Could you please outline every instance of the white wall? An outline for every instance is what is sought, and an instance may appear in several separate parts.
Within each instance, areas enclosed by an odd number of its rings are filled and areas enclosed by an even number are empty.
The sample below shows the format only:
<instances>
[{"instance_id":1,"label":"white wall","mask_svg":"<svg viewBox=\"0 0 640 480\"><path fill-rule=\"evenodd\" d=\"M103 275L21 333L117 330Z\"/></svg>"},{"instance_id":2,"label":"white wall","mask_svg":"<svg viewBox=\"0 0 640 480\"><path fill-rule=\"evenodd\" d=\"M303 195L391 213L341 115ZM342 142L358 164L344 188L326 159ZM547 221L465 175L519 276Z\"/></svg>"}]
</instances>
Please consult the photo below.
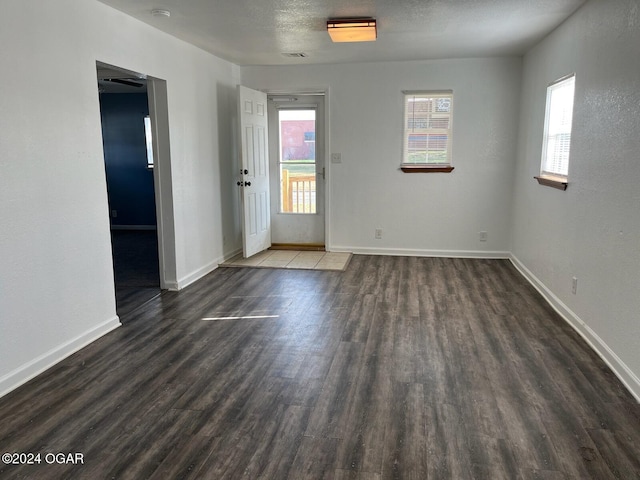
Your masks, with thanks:
<instances>
[{"instance_id":1,"label":"white wall","mask_svg":"<svg viewBox=\"0 0 640 480\"><path fill-rule=\"evenodd\" d=\"M524 66L518 156L515 184L512 251L516 262L557 308L594 346L640 399L640 214L640 17L638 1L632 0L599 0L589 2L554 32L525 56ZM565 192L538 185L532 177L539 173L547 84L572 71L576 73L574 116L568 188ZM577 295L570 293L574 275L578 280Z\"/></svg>"},{"instance_id":2,"label":"white wall","mask_svg":"<svg viewBox=\"0 0 640 480\"><path fill-rule=\"evenodd\" d=\"M0 26L0 166L0 395L87 343L119 325L115 305L107 201L95 61L104 62L167 80L175 227L175 287L182 287L214 268L222 258L240 246L240 233L237 219L237 193L233 187L232 165L234 161L232 120L235 116L235 85L239 76L239 68L160 32L99 3L85 0L61 0L54 2L3 0Z\"/></svg>"},{"instance_id":3,"label":"white wall","mask_svg":"<svg viewBox=\"0 0 640 480\"><path fill-rule=\"evenodd\" d=\"M342 164L332 164L327 160L330 200L328 211L330 216L328 246L331 250L400 254L433 255L505 256L509 250L510 234L510 202L516 146L521 60L516 58L279 67L245 67L241 69L243 83L249 87L265 90L307 90L320 88L329 90L330 148L328 152L341 153ZM453 149L454 172L448 174L406 174L399 170L402 147L403 90L431 90L454 89ZM479 242L479 231L488 231L488 242ZM374 239L375 228L383 228L383 239Z\"/></svg>"}]
</instances>

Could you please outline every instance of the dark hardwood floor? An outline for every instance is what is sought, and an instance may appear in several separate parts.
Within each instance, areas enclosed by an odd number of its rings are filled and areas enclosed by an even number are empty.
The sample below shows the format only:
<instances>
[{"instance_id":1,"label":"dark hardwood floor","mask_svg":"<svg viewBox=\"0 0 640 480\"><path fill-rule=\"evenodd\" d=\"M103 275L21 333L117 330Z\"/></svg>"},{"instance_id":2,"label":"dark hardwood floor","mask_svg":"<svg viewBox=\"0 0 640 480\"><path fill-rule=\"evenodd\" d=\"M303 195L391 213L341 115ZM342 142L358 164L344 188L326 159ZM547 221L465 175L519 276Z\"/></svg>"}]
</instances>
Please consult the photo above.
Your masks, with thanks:
<instances>
[{"instance_id":1,"label":"dark hardwood floor","mask_svg":"<svg viewBox=\"0 0 640 480\"><path fill-rule=\"evenodd\" d=\"M417 479L640 479L640 408L614 375L569 326L553 312L508 261L459 259L354 256L346 272L221 268L181 292L166 292L123 318L124 325L0 400L0 451L5 452L82 453L85 464L0 465L0 478L69 479Z\"/></svg>"},{"instance_id":2,"label":"dark hardwood floor","mask_svg":"<svg viewBox=\"0 0 640 480\"><path fill-rule=\"evenodd\" d=\"M160 294L160 281L157 232L153 230L112 230L111 235L113 257L117 312L119 316L125 315Z\"/></svg>"}]
</instances>

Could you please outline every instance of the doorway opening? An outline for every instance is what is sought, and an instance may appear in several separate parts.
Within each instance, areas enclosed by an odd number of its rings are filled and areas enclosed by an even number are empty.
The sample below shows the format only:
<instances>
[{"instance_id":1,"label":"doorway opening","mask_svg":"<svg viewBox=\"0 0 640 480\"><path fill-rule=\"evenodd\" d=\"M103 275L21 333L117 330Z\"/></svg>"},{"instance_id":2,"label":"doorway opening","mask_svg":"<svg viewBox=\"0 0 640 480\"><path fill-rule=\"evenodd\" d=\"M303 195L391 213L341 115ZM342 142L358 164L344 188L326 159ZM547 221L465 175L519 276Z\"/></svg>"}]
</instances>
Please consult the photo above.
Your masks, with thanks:
<instances>
[{"instance_id":1,"label":"doorway opening","mask_svg":"<svg viewBox=\"0 0 640 480\"><path fill-rule=\"evenodd\" d=\"M324 139L324 94L296 94L292 95L269 95L269 136L270 154L272 249L325 250L325 221L324 192L325 188Z\"/></svg>"},{"instance_id":2,"label":"doorway opening","mask_svg":"<svg viewBox=\"0 0 640 480\"><path fill-rule=\"evenodd\" d=\"M152 123L147 76L97 62L97 72L108 200L116 298L116 311L120 318L161 293L161 275L159 241L161 233L158 229L155 173L156 166L154 161Z\"/></svg>"}]
</instances>

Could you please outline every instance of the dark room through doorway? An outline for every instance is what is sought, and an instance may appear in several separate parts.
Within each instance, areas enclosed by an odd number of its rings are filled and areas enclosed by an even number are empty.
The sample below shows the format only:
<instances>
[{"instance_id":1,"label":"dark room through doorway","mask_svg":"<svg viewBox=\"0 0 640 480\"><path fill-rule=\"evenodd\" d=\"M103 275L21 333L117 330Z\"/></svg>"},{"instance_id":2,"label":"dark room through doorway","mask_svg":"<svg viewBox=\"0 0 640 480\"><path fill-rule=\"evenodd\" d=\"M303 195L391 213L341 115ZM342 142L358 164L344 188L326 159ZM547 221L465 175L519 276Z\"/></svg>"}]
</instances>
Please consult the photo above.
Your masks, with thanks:
<instances>
[{"instance_id":1,"label":"dark room through doorway","mask_svg":"<svg viewBox=\"0 0 640 480\"><path fill-rule=\"evenodd\" d=\"M120 318L160 294L160 280L156 208L154 188L154 165L151 138L151 131L146 78L142 75L98 64L97 71L109 211L116 297L116 310Z\"/></svg>"}]
</instances>

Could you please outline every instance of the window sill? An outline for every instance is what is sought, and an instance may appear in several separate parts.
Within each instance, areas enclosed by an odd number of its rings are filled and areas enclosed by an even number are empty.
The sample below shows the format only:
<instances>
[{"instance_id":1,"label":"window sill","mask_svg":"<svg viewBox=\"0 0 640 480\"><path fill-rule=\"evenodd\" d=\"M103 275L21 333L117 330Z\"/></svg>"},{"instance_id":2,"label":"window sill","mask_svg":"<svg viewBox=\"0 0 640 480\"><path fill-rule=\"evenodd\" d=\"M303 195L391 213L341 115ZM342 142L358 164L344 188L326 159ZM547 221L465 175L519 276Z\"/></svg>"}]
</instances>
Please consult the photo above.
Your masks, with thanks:
<instances>
[{"instance_id":1,"label":"window sill","mask_svg":"<svg viewBox=\"0 0 640 480\"><path fill-rule=\"evenodd\" d=\"M412 165L404 164L399 168L405 173L449 173L454 170L454 166L439 164L428 165L422 164Z\"/></svg>"},{"instance_id":2,"label":"window sill","mask_svg":"<svg viewBox=\"0 0 640 480\"><path fill-rule=\"evenodd\" d=\"M558 189L563 191L567 189L568 183L566 179L559 177L535 176L534 177L540 185L546 186Z\"/></svg>"}]
</instances>

